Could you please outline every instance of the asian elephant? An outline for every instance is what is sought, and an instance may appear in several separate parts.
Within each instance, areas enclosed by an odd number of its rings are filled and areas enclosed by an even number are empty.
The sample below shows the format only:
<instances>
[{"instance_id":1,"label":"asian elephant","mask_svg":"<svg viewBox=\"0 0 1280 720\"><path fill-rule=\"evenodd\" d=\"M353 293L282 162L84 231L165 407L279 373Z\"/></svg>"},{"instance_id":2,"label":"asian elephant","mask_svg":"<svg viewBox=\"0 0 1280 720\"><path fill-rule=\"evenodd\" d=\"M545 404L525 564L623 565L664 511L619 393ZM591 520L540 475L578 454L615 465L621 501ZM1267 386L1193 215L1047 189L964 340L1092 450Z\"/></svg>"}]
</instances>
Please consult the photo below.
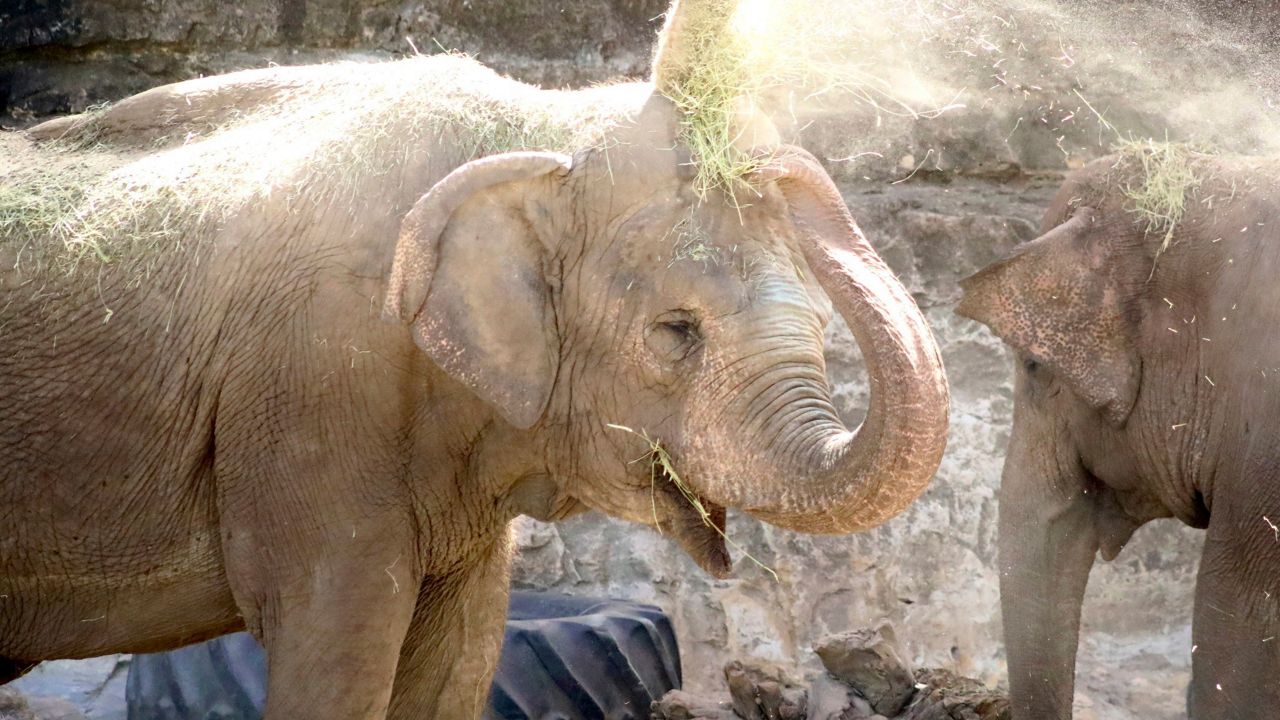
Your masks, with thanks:
<instances>
[{"instance_id":1,"label":"asian elephant","mask_svg":"<svg viewBox=\"0 0 1280 720\"><path fill-rule=\"evenodd\" d=\"M864 239L828 175L808 152L781 145L765 118L743 117L741 137L759 159L733 195L719 185L700 195L676 106L659 89L682 51L679 22L690 1L672 11L652 82L546 92L500 77L467 59L445 55L382 64L273 68L185 82L148 91L106 109L0 137L5 155L18 161L0 192L0 684L42 659L160 650L247 627L268 648L268 719L472 718L482 709L499 648L508 585L508 522L520 513L551 521L591 508L661 529L715 576L731 569L723 535L727 506L800 532L841 533L875 527L921 494L941 459L947 427L948 392L935 342L914 302ZM865 423L848 431L831 406L821 342L833 305L851 327L871 373L873 393ZM643 458L658 452L675 464L680 483Z\"/></svg>"},{"instance_id":2,"label":"asian elephant","mask_svg":"<svg viewBox=\"0 0 1280 720\"><path fill-rule=\"evenodd\" d=\"M1070 719L1081 603L1095 554L1113 560L1137 528L1153 518L1171 517L1206 531L1195 599L1189 716L1196 720L1259 720L1276 717L1280 703L1280 395L1280 168L1274 161L1150 149L1103 158L1068 176L1043 220L1042 236L964 281L959 313L985 324L1014 350L1017 358L1013 430L999 495L999 556L1003 618L1015 719L1028 720ZM1147 183L1164 181L1178 201L1152 205Z\"/></svg>"}]
</instances>

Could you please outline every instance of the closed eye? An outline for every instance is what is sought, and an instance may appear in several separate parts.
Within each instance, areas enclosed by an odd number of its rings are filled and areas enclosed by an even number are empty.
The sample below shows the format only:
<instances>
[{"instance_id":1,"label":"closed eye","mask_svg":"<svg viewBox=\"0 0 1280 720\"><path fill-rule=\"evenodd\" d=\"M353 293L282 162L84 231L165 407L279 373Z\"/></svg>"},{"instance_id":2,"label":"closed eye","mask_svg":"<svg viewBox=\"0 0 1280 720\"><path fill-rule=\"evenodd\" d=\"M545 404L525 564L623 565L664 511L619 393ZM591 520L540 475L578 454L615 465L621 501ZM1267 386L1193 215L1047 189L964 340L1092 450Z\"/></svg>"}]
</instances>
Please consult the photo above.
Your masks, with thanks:
<instances>
[{"instance_id":1,"label":"closed eye","mask_svg":"<svg viewBox=\"0 0 1280 720\"><path fill-rule=\"evenodd\" d=\"M678 320L674 321L668 321L660 323L665 329L676 334L687 337L691 337L695 336L697 332L697 328L692 322L685 320Z\"/></svg>"},{"instance_id":2,"label":"closed eye","mask_svg":"<svg viewBox=\"0 0 1280 720\"><path fill-rule=\"evenodd\" d=\"M662 314L656 319L646 337L646 341L651 350L659 357L668 362L677 362L688 357L701 347L703 340L697 321L690 312L683 310L674 310Z\"/></svg>"}]
</instances>

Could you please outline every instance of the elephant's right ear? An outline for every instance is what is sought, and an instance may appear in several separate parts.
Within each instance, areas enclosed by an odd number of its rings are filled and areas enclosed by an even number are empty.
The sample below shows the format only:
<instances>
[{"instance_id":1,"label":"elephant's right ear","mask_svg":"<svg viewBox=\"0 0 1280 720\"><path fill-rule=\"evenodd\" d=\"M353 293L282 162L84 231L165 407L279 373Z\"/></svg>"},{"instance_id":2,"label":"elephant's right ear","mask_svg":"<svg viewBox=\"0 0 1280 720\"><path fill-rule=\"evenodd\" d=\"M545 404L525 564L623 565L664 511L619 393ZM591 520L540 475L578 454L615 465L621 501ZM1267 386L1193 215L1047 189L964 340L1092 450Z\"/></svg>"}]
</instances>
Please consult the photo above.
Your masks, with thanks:
<instances>
[{"instance_id":1,"label":"elephant's right ear","mask_svg":"<svg viewBox=\"0 0 1280 720\"><path fill-rule=\"evenodd\" d=\"M1009 345L1025 353L1063 379L1071 390L1119 427L1129 415L1137 395L1140 367L1133 345L1131 323L1127 312L1130 283L1125 280L1126 264L1106 240L1106 229L1096 229L1093 209L1081 208L1066 222L1020 248L1014 256L998 262L961 281L964 294L956 313L984 324Z\"/></svg>"},{"instance_id":2,"label":"elephant's right ear","mask_svg":"<svg viewBox=\"0 0 1280 720\"><path fill-rule=\"evenodd\" d=\"M549 286L544 273L545 249L527 209L538 184L552 181L551 175L569 172L569 157L547 152L516 152L475 160L454 170L419 199L403 221L384 305L384 317L411 326L415 342L444 370L494 407L507 421L518 427L530 427L540 418L549 399L559 359Z\"/></svg>"}]
</instances>

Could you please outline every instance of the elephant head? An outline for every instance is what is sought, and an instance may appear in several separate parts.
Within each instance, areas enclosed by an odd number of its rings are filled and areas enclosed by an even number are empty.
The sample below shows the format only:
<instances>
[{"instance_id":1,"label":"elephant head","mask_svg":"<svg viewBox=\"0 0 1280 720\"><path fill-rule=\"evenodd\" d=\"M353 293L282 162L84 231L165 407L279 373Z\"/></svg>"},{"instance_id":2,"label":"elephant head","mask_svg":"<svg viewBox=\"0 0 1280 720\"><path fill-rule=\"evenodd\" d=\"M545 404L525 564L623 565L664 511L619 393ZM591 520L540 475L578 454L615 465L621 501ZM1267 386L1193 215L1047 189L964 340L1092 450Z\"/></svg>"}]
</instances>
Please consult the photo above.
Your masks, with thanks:
<instances>
[{"instance_id":1,"label":"elephant head","mask_svg":"<svg viewBox=\"0 0 1280 720\"><path fill-rule=\"evenodd\" d=\"M539 152L501 154L470 162L436 184L405 219L386 300L386 313L410 326L417 344L445 371L491 405L509 425L537 434L556 495L671 533L705 569L720 576L729 569L723 535L726 507L736 507L778 526L812 532L848 532L874 527L898 513L922 493L941 459L947 427L948 393L937 346L913 300L863 237L832 181L812 155L769 139L769 127L755 119L752 151L765 159L736 191L696 192L691 155L680 140L676 106L649 84L631 115L602 145L568 156ZM834 304L858 340L870 373L873 399L859 430L848 431L833 407L825 373L823 337ZM660 446L680 478L655 469L641 457ZM668 35L662 53L678 54L679 41Z\"/></svg>"}]
</instances>

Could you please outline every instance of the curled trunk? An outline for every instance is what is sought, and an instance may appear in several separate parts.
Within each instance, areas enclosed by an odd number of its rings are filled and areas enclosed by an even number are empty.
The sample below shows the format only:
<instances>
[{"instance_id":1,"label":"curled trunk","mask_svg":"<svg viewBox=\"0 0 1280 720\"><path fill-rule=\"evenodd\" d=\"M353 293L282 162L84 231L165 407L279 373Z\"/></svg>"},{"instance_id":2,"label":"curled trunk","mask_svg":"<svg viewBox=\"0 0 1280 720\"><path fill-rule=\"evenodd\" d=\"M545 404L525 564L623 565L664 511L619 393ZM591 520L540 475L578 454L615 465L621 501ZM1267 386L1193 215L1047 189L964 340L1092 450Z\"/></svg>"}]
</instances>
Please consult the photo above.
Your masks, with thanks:
<instances>
[{"instance_id":1,"label":"curled trunk","mask_svg":"<svg viewBox=\"0 0 1280 720\"><path fill-rule=\"evenodd\" d=\"M807 411L789 413L773 446L786 448L785 457L770 459L768 471L746 471L716 492L728 502L771 524L807 532L844 533L876 527L902 511L922 493L939 466L945 445L950 398L940 356L930 329L912 298L862 235L832 181L814 157L801 149L786 147L760 173L760 180L775 181L789 204L807 263L849 326L862 353L870 377L871 398L865 422L855 431L848 431L836 416L822 377L809 378L802 403Z\"/></svg>"}]
</instances>

